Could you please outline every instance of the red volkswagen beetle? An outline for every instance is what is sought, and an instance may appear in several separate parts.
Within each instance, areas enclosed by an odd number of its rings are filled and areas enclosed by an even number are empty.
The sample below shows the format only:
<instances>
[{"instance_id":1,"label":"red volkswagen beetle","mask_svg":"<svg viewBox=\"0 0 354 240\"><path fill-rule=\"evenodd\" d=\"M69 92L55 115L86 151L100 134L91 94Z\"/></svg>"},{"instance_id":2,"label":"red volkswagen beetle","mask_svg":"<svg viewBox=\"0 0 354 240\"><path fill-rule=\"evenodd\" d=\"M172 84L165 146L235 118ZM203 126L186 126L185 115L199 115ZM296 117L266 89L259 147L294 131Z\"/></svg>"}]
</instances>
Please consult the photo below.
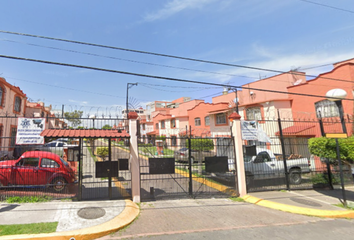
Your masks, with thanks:
<instances>
[{"instance_id":1,"label":"red volkswagen beetle","mask_svg":"<svg viewBox=\"0 0 354 240\"><path fill-rule=\"evenodd\" d=\"M71 184L76 182L75 174L67 162L54 153L41 151L31 151L23 153L17 160L0 161L0 186L39 186L52 187L55 192L61 192L66 188L67 184Z\"/></svg>"}]
</instances>

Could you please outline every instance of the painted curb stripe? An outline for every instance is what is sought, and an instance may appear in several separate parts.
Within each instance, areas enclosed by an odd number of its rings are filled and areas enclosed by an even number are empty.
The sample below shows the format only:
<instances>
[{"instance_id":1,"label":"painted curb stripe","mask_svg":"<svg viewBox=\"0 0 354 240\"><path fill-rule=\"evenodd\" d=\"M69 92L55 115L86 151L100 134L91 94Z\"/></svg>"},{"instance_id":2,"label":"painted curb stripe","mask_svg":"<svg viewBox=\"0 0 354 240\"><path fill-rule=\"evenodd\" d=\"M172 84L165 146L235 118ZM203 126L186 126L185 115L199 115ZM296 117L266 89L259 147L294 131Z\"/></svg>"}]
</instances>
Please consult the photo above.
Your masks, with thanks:
<instances>
[{"instance_id":1,"label":"painted curb stripe","mask_svg":"<svg viewBox=\"0 0 354 240\"><path fill-rule=\"evenodd\" d=\"M81 229L77 230L63 232L59 232L44 234L34 234L12 235L4 236L0 237L0 240L19 240L23 239L40 240L48 239L53 240L67 240L72 238L76 240L87 240L99 238L119 230L130 224L139 215L140 211L138 205L134 203L130 200L125 200L126 205L124 210L118 216L111 220L105 223L88 228Z\"/></svg>"},{"instance_id":2,"label":"painted curb stripe","mask_svg":"<svg viewBox=\"0 0 354 240\"><path fill-rule=\"evenodd\" d=\"M354 211L350 210L343 211L335 210L320 210L289 205L270 201L258 198L250 195L245 195L247 196L242 197L246 202L273 209L298 214L312 216L320 217L333 218L349 218L354 219Z\"/></svg>"}]
</instances>

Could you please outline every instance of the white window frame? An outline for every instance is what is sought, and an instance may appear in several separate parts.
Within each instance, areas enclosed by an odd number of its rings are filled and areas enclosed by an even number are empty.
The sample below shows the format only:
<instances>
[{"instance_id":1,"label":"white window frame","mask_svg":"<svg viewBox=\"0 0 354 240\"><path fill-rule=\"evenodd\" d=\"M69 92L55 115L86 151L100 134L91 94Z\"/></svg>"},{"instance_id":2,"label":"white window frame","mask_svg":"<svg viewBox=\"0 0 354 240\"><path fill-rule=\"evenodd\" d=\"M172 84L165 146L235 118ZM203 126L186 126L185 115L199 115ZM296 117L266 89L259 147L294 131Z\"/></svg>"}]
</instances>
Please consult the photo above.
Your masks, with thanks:
<instances>
[{"instance_id":1,"label":"white window frame","mask_svg":"<svg viewBox=\"0 0 354 240\"><path fill-rule=\"evenodd\" d=\"M195 126L201 126L201 121L200 117L198 117L194 119L195 123Z\"/></svg>"},{"instance_id":2,"label":"white window frame","mask_svg":"<svg viewBox=\"0 0 354 240\"><path fill-rule=\"evenodd\" d=\"M250 107L252 108L247 108L246 110L246 114L247 120L251 120L255 121L258 120L262 120L261 108L259 107Z\"/></svg>"},{"instance_id":3,"label":"white window frame","mask_svg":"<svg viewBox=\"0 0 354 240\"><path fill-rule=\"evenodd\" d=\"M331 101L326 99L315 103L316 114L318 118L323 117L321 118L334 117L339 117L339 110L335 102Z\"/></svg>"}]
</instances>

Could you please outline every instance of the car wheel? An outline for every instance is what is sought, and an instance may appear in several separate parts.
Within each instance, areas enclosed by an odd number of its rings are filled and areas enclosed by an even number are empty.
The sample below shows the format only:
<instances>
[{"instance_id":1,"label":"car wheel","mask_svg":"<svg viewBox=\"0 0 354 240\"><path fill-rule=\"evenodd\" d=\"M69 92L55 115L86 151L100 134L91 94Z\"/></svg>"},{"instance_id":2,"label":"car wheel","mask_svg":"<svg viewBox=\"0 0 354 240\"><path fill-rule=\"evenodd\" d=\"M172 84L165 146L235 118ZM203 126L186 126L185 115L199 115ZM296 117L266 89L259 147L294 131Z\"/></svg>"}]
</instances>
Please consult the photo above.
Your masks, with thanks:
<instances>
[{"instance_id":1,"label":"car wheel","mask_svg":"<svg viewBox=\"0 0 354 240\"><path fill-rule=\"evenodd\" d=\"M60 192L64 191L65 188L67 183L65 179L61 177L58 177L54 179L51 184L52 184L53 191L56 192Z\"/></svg>"},{"instance_id":2,"label":"car wheel","mask_svg":"<svg viewBox=\"0 0 354 240\"><path fill-rule=\"evenodd\" d=\"M298 185L301 184L302 180L301 175L301 171L296 169L292 169L294 170L290 170L289 175L289 180L290 184L294 184Z\"/></svg>"}]
</instances>

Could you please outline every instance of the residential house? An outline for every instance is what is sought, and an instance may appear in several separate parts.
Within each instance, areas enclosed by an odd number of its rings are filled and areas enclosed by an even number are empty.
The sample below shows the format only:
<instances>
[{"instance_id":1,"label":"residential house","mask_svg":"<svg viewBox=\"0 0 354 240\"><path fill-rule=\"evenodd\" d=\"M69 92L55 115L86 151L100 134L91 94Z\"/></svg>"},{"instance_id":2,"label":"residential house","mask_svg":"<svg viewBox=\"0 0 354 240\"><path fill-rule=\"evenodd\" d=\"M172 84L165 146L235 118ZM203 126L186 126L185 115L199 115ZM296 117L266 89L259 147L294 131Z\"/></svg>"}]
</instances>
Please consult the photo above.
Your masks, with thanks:
<instances>
[{"instance_id":1,"label":"residential house","mask_svg":"<svg viewBox=\"0 0 354 240\"><path fill-rule=\"evenodd\" d=\"M12 85L7 82L4 78L0 77L0 139L0 151L4 153L11 155L14 148L15 144L17 129L17 117L21 117L25 116L26 109L26 105L27 97L20 88Z\"/></svg>"}]
</instances>

